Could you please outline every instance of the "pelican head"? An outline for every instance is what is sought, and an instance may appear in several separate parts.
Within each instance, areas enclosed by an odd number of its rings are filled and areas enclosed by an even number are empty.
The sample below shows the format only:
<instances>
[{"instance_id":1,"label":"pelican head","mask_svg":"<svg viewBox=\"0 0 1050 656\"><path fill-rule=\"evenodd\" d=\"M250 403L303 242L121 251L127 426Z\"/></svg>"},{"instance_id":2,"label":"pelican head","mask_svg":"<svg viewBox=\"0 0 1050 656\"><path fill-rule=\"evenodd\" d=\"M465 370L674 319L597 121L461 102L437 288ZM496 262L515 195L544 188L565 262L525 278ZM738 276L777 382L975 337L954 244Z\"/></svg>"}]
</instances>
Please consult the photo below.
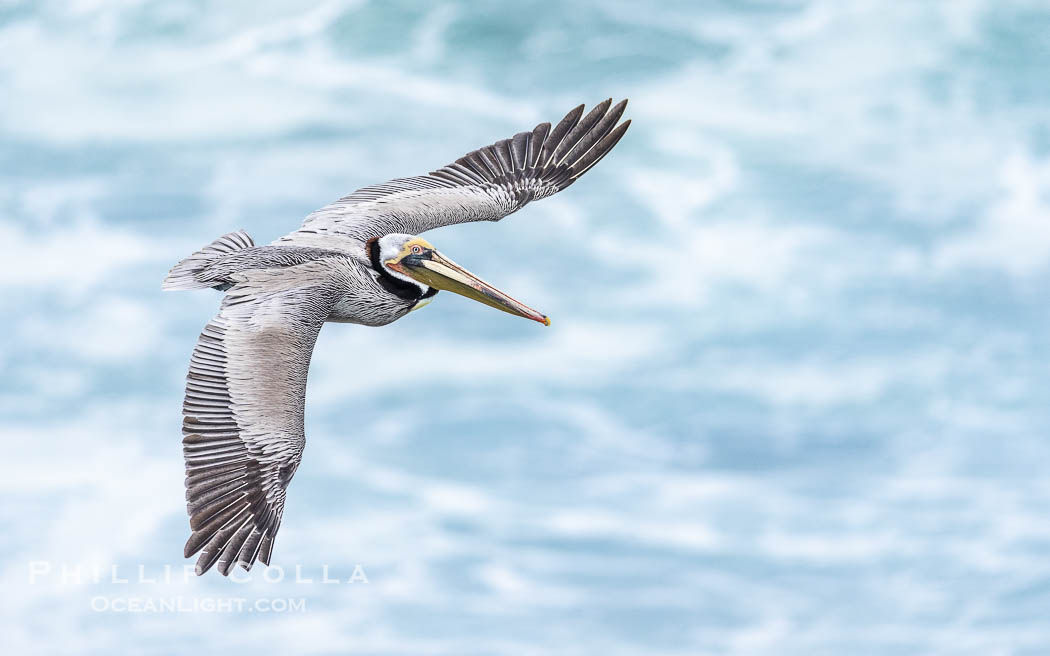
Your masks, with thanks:
<instances>
[{"instance_id":1,"label":"pelican head","mask_svg":"<svg viewBox=\"0 0 1050 656\"><path fill-rule=\"evenodd\" d=\"M377 252L372 263L382 266L387 273L401 281L418 286L426 294L430 289L450 291L511 314L533 320L549 326L551 321L547 316L523 304L474 275L437 251L429 242L418 236L399 233L393 233L378 239L372 247Z\"/></svg>"}]
</instances>

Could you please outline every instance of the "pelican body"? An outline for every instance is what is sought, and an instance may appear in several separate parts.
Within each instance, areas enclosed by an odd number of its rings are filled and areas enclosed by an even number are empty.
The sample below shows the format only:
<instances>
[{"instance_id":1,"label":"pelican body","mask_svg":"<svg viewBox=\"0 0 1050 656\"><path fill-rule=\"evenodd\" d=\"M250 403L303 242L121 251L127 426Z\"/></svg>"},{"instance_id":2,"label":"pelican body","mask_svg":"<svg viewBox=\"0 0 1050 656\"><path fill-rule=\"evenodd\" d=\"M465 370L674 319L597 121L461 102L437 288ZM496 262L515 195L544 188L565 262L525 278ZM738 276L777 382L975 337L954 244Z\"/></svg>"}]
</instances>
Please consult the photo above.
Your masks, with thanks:
<instances>
[{"instance_id":1,"label":"pelican body","mask_svg":"<svg viewBox=\"0 0 1050 656\"><path fill-rule=\"evenodd\" d=\"M574 109L552 129L549 122L475 151L427 175L400 179L364 188L310 214L298 230L260 247L243 231L227 233L175 265L162 284L165 290L213 288L226 292L219 313L204 328L191 357L183 409L183 445L186 470L186 494L191 533L184 550L186 558L200 552L196 566L198 576L214 566L226 576L236 564L248 571L257 560L269 565L283 513L286 490L301 460L305 441L303 419L308 368L315 341L324 322L384 326L427 304L441 290L453 292L506 312L550 326L549 318L488 284L444 255L418 234L437 227L471 221L497 221L529 203L565 189L605 156L622 137L631 121L619 122L627 103L606 100L584 115L582 104Z\"/></svg>"}]
</instances>

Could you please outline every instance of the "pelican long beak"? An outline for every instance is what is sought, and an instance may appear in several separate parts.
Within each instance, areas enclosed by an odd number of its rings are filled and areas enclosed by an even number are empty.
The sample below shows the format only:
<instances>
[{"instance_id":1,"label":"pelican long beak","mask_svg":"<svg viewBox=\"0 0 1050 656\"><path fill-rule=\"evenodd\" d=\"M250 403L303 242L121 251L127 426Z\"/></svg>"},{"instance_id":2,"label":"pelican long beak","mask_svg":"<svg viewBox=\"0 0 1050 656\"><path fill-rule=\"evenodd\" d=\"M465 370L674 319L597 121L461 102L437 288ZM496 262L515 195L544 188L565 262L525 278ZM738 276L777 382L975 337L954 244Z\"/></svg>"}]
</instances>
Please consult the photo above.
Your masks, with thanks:
<instances>
[{"instance_id":1,"label":"pelican long beak","mask_svg":"<svg viewBox=\"0 0 1050 656\"><path fill-rule=\"evenodd\" d=\"M523 304L487 283L447 258L435 250L429 250L420 255L410 255L395 263L388 262L388 266L430 287L456 293L502 311L539 322L549 327L551 321L547 316Z\"/></svg>"}]
</instances>

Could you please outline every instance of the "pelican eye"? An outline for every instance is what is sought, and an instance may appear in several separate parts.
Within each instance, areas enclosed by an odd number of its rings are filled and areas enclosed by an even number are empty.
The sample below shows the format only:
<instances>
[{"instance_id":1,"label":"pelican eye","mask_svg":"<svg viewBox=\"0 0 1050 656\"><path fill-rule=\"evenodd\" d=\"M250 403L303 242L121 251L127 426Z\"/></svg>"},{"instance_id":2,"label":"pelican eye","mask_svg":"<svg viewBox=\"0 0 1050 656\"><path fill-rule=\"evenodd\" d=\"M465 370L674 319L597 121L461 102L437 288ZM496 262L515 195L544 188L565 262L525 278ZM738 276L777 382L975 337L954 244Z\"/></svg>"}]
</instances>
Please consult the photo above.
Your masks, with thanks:
<instances>
[{"instance_id":1,"label":"pelican eye","mask_svg":"<svg viewBox=\"0 0 1050 656\"><path fill-rule=\"evenodd\" d=\"M413 245L411 248L411 252L414 254L421 254L423 250L421 246L417 245Z\"/></svg>"}]
</instances>

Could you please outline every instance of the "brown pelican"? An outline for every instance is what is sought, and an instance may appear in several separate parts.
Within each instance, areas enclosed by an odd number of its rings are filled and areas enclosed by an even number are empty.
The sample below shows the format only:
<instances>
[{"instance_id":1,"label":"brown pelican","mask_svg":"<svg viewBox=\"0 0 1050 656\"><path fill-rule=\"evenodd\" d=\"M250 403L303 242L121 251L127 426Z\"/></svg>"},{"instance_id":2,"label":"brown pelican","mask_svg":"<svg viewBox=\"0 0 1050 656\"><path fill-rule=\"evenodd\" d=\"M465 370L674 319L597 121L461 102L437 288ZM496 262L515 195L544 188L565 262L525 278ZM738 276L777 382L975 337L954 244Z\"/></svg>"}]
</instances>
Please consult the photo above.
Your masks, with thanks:
<instances>
[{"instance_id":1,"label":"brown pelican","mask_svg":"<svg viewBox=\"0 0 1050 656\"><path fill-rule=\"evenodd\" d=\"M215 564L224 576L237 564L249 571L257 559L268 565L283 512L286 490L301 461L304 444L304 407L308 368L316 338L325 321L383 326L426 304L439 290L449 290L503 311L549 325L550 319L466 271L417 234L441 226L481 220L497 221L529 203L565 189L603 158L625 133L631 121L620 122L627 100L612 106L610 98L583 115L583 104L572 110L552 130L549 122L479 149L431 173L366 187L310 214L299 229L266 246L256 246L244 231L226 234L174 266L162 284L165 290L215 288L226 292L219 313L204 328L191 357L183 409L186 499L192 533L185 546L185 558L201 552L195 568L199 576Z\"/></svg>"}]
</instances>

